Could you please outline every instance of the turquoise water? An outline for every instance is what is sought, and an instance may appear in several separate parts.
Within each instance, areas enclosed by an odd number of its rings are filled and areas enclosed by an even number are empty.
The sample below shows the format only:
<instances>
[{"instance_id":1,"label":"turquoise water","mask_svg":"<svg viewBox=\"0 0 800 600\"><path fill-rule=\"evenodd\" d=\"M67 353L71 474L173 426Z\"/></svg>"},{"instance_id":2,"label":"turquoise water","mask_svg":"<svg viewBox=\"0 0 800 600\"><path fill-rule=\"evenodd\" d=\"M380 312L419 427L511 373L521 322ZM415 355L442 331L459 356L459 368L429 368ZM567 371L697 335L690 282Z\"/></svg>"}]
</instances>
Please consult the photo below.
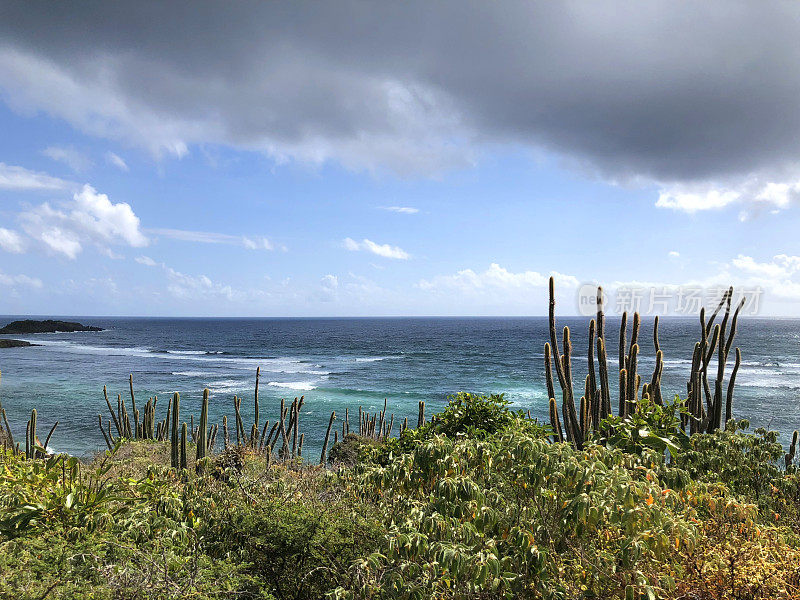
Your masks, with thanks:
<instances>
[{"instance_id":1,"label":"turquoise water","mask_svg":"<svg viewBox=\"0 0 800 600\"><path fill-rule=\"evenodd\" d=\"M51 443L54 449L84 456L105 446L97 425L97 413L108 417L101 390L106 384L113 399L119 392L128 400L128 373L133 374L138 404L143 405L148 396L159 395L159 415L163 417L171 392L181 392L183 418L198 414L203 387L212 389L210 422L221 422L222 414L233 415L232 396L241 395L244 421L252 420L255 367L261 366L261 418L275 419L280 398L306 397L302 421L308 457L318 453L331 410L342 416L349 406L353 428L359 406L372 411L382 408L385 397L397 424L406 416L416 419L418 400L426 400L429 414L445 405L447 395L460 391L503 392L516 405L545 420L547 411L543 363L543 345L548 338L547 318L248 319L121 319L70 317L74 320L107 328L104 332L8 336L42 345L36 347L0 349L0 396L17 439L24 439L25 423L32 408L38 409L40 437L57 419L60 423ZM750 418L753 425L778 429L785 444L788 433L800 426L800 320L748 319L741 321L736 345L742 348L744 362L737 379L734 409L737 416ZM700 328L695 319L674 318L661 320L660 339L665 356L664 395L685 394L692 349ZM573 333L575 382L582 382L586 372L587 318L560 318L558 326L569 325ZM640 372L648 379L653 367L652 322L645 319L642 326ZM618 320L608 318L606 335L610 370L616 373ZM14 317L0 317L1 326Z\"/></svg>"}]
</instances>

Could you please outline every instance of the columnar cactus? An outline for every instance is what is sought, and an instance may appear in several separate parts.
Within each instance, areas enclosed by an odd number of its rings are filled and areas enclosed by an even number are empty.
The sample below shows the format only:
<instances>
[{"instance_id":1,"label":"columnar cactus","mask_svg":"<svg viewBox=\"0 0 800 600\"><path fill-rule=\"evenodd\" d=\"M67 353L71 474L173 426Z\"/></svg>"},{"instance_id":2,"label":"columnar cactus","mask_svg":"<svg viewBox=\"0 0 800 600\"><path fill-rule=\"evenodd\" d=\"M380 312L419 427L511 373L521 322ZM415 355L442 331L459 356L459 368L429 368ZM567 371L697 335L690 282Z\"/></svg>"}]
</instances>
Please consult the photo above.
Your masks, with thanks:
<instances>
[{"instance_id":1,"label":"columnar cactus","mask_svg":"<svg viewBox=\"0 0 800 600\"><path fill-rule=\"evenodd\" d=\"M171 442L171 467L176 469L180 467L180 454L179 423L180 399L178 392L175 392L172 400L172 419Z\"/></svg>"},{"instance_id":2,"label":"columnar cactus","mask_svg":"<svg viewBox=\"0 0 800 600\"><path fill-rule=\"evenodd\" d=\"M611 404L607 360L605 344L604 339L598 336L597 341L597 352L599 369L600 383L600 390L601 400L599 403L599 413L598 422L611 414Z\"/></svg>"},{"instance_id":3,"label":"columnar cactus","mask_svg":"<svg viewBox=\"0 0 800 600\"><path fill-rule=\"evenodd\" d=\"M561 442L565 441L563 431L559 417L557 404L555 398L549 398L549 410L551 426L554 432L554 442Z\"/></svg>"},{"instance_id":4,"label":"columnar cactus","mask_svg":"<svg viewBox=\"0 0 800 600\"><path fill-rule=\"evenodd\" d=\"M36 446L37 436L36 432L37 428L37 413L36 409L31 410L30 424L29 447L29 458L36 458Z\"/></svg>"},{"instance_id":5,"label":"columnar cactus","mask_svg":"<svg viewBox=\"0 0 800 600\"><path fill-rule=\"evenodd\" d=\"M261 366L257 367L255 384L254 403L254 423L256 435L258 433L259 425L259 387L260 371L260 367ZM251 445L255 446L256 441L251 439Z\"/></svg>"},{"instance_id":6,"label":"columnar cactus","mask_svg":"<svg viewBox=\"0 0 800 600\"><path fill-rule=\"evenodd\" d=\"M181 470L185 471L187 468L187 425L184 421L181 428L180 443L180 460L179 465Z\"/></svg>"},{"instance_id":7,"label":"columnar cactus","mask_svg":"<svg viewBox=\"0 0 800 600\"><path fill-rule=\"evenodd\" d=\"M332 427L336 417L335 410L331 415L325 437L320 460L320 465L323 466L326 464L328 444L329 444L330 434Z\"/></svg>"},{"instance_id":8,"label":"columnar cactus","mask_svg":"<svg viewBox=\"0 0 800 600\"><path fill-rule=\"evenodd\" d=\"M196 468L198 472L202 472L203 467L202 462L205 459L208 448L208 420L209 398L210 392L208 388L204 388L201 410L201 414L196 443Z\"/></svg>"},{"instance_id":9,"label":"columnar cactus","mask_svg":"<svg viewBox=\"0 0 800 600\"><path fill-rule=\"evenodd\" d=\"M133 383L132 378L132 373L129 376L129 382L131 399L132 409L135 421L133 431L136 437L140 437L139 422L139 414L136 408L136 404L135 400Z\"/></svg>"}]
</instances>

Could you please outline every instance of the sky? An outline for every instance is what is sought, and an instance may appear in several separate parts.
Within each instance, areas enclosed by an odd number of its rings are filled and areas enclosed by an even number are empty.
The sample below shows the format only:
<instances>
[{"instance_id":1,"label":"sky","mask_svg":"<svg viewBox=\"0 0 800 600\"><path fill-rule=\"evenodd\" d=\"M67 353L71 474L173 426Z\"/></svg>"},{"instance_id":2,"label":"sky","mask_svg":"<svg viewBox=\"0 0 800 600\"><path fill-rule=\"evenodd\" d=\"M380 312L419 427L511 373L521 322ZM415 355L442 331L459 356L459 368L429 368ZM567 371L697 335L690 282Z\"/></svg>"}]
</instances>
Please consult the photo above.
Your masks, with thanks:
<instances>
[{"instance_id":1,"label":"sky","mask_svg":"<svg viewBox=\"0 0 800 600\"><path fill-rule=\"evenodd\" d=\"M547 279L554 276L560 314L579 314L593 285L603 284L610 314L635 305L643 312L683 314L689 296L709 304L730 284L750 298L752 313L800 317L800 3L733 0L697 2L444 2L220 3L0 2L0 315L253 316L541 315L547 313Z\"/></svg>"}]
</instances>

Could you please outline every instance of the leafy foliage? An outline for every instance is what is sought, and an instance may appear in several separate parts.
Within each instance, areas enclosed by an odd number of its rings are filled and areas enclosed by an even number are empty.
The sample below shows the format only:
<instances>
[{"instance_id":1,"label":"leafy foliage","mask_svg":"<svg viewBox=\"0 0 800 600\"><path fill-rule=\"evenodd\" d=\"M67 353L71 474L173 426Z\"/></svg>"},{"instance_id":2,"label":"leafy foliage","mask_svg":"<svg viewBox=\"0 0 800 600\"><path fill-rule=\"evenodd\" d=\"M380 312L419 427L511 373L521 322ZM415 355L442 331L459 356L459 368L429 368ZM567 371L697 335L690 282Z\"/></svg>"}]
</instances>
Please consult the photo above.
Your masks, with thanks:
<instances>
[{"instance_id":1,"label":"leafy foliage","mask_svg":"<svg viewBox=\"0 0 800 600\"><path fill-rule=\"evenodd\" d=\"M66 456L30 461L0 451L0 598L110 598L376 599L623 599L774 600L800 597L800 473L780 468L783 451L773 432L746 433L747 422L731 422L725 431L683 439L677 402L661 407L643 401L626 420L606 419L600 435L580 451L565 443L549 443L548 429L512 410L502 396L459 395L426 425L383 444L346 438L338 451L349 458L332 471L290 463L268 465L264 457L244 448L220 453L204 475L169 468L169 445L156 442L129 442L88 465Z\"/></svg>"},{"instance_id":2,"label":"leafy foliage","mask_svg":"<svg viewBox=\"0 0 800 600\"><path fill-rule=\"evenodd\" d=\"M474 439L484 439L513 427L517 429L531 432L542 437L549 433L549 428L539 425L537 421L525 418L523 411L514 411L509 408L510 402L501 394L483 395L461 392L449 397L449 403L442 412L434 415L429 422L417 429L407 429L398 437L387 441L384 445L371 455L373 460L385 463L388 458L413 450L417 445L438 435L442 435L454 438L468 437Z\"/></svg>"},{"instance_id":3,"label":"leafy foliage","mask_svg":"<svg viewBox=\"0 0 800 600\"><path fill-rule=\"evenodd\" d=\"M661 406L646 398L639 401L635 410L628 417L610 416L601 422L599 442L609 447L618 448L630 453L641 454L648 448L661 452L668 451L673 454L677 454L689 447L689 438L681 427L680 414L680 401L677 396L674 401Z\"/></svg>"}]
</instances>

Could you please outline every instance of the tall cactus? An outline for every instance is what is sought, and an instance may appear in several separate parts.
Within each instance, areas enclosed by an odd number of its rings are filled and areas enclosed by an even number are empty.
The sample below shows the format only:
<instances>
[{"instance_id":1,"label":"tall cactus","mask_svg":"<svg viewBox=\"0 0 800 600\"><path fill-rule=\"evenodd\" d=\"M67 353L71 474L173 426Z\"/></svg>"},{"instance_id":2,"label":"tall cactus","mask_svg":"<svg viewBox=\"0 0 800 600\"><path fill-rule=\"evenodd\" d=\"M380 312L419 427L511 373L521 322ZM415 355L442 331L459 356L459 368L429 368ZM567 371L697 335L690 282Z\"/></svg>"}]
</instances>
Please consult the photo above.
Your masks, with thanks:
<instances>
[{"instance_id":1,"label":"tall cactus","mask_svg":"<svg viewBox=\"0 0 800 600\"><path fill-rule=\"evenodd\" d=\"M136 407L132 377L130 373L129 378L130 393L131 397L132 412L134 416L134 427L133 431L136 438L140 437L139 422L139 414Z\"/></svg>"},{"instance_id":2,"label":"tall cactus","mask_svg":"<svg viewBox=\"0 0 800 600\"><path fill-rule=\"evenodd\" d=\"M726 414L725 421L726 423L732 419L733 394L736 377L741 364L741 352L738 346L735 350L735 362L728 385L726 397Z\"/></svg>"},{"instance_id":3,"label":"tall cactus","mask_svg":"<svg viewBox=\"0 0 800 600\"><path fill-rule=\"evenodd\" d=\"M29 422L28 448L26 452L26 458L36 458L36 451L37 443L36 445L37 436L36 432L37 428L37 412L35 408L31 412L31 416Z\"/></svg>"},{"instance_id":4,"label":"tall cactus","mask_svg":"<svg viewBox=\"0 0 800 600\"><path fill-rule=\"evenodd\" d=\"M632 344L628 358L628 367L626 370L627 385L626 396L626 400L628 407L625 412L626 416L632 414L637 405L638 399L638 388L639 382L637 372L638 353L639 347L637 343ZM639 316L637 312L635 316ZM634 318L634 323L637 321Z\"/></svg>"},{"instance_id":5,"label":"tall cactus","mask_svg":"<svg viewBox=\"0 0 800 600\"><path fill-rule=\"evenodd\" d=\"M578 416L576 411L573 392L571 362L572 345L569 328L565 326L563 332L563 343L564 353L561 357L562 373L564 383L563 392L562 411L564 419L564 426L567 432L569 441L571 441L580 449L582 446L583 435L578 420Z\"/></svg>"},{"instance_id":6,"label":"tall cactus","mask_svg":"<svg viewBox=\"0 0 800 600\"><path fill-rule=\"evenodd\" d=\"M588 403L589 415L591 418L592 426L596 431L596 426L599 420L599 404L600 404L595 371L594 350L595 346L596 320L591 320L589 326L589 338L587 358L588 374L588 378L585 397Z\"/></svg>"},{"instance_id":7,"label":"tall cactus","mask_svg":"<svg viewBox=\"0 0 800 600\"><path fill-rule=\"evenodd\" d=\"M561 358L558 345L555 318L555 304L556 306L554 287L554 279L551 275L549 279L549 328L551 349L558 379L563 392L566 392L566 386Z\"/></svg>"},{"instance_id":8,"label":"tall cactus","mask_svg":"<svg viewBox=\"0 0 800 600\"><path fill-rule=\"evenodd\" d=\"M187 425L184 421L181 428L180 443L180 469L184 471L187 469L188 462L187 459Z\"/></svg>"},{"instance_id":9,"label":"tall cactus","mask_svg":"<svg viewBox=\"0 0 800 600\"><path fill-rule=\"evenodd\" d=\"M564 442L565 440L561 423L559 417L557 404L555 398L551 397L549 400L549 411L551 426L554 431L554 442Z\"/></svg>"},{"instance_id":10,"label":"tall cactus","mask_svg":"<svg viewBox=\"0 0 800 600\"><path fill-rule=\"evenodd\" d=\"M203 396L198 434L196 442L196 469L198 473L202 473L203 467L202 461L205 459L208 446L208 415L210 390L206 387L203 392Z\"/></svg>"},{"instance_id":11,"label":"tall cactus","mask_svg":"<svg viewBox=\"0 0 800 600\"><path fill-rule=\"evenodd\" d=\"M260 371L260 367L261 366L257 367L255 384L254 401L254 423L256 435L257 435L259 428L259 414L260 410L259 403L259 387ZM251 445L256 446L256 439L251 440Z\"/></svg>"},{"instance_id":12,"label":"tall cactus","mask_svg":"<svg viewBox=\"0 0 800 600\"><path fill-rule=\"evenodd\" d=\"M552 370L552 358L550 345L547 341L544 346L545 379L548 398L555 398L555 394Z\"/></svg>"},{"instance_id":13,"label":"tall cactus","mask_svg":"<svg viewBox=\"0 0 800 600\"><path fill-rule=\"evenodd\" d=\"M320 465L325 467L327 456L327 451L330 437L330 433L334 422L336 418L336 414L334 410L331 414L325 437L320 460Z\"/></svg>"},{"instance_id":14,"label":"tall cactus","mask_svg":"<svg viewBox=\"0 0 800 600\"><path fill-rule=\"evenodd\" d=\"M176 469L180 467L180 454L179 423L180 399L178 391L173 394L172 405L171 450L171 467Z\"/></svg>"},{"instance_id":15,"label":"tall cactus","mask_svg":"<svg viewBox=\"0 0 800 600\"><path fill-rule=\"evenodd\" d=\"M596 343L600 378L600 392L601 396L599 416L598 422L611 414L611 404L607 360L605 342L603 338L598 336Z\"/></svg>"}]
</instances>

